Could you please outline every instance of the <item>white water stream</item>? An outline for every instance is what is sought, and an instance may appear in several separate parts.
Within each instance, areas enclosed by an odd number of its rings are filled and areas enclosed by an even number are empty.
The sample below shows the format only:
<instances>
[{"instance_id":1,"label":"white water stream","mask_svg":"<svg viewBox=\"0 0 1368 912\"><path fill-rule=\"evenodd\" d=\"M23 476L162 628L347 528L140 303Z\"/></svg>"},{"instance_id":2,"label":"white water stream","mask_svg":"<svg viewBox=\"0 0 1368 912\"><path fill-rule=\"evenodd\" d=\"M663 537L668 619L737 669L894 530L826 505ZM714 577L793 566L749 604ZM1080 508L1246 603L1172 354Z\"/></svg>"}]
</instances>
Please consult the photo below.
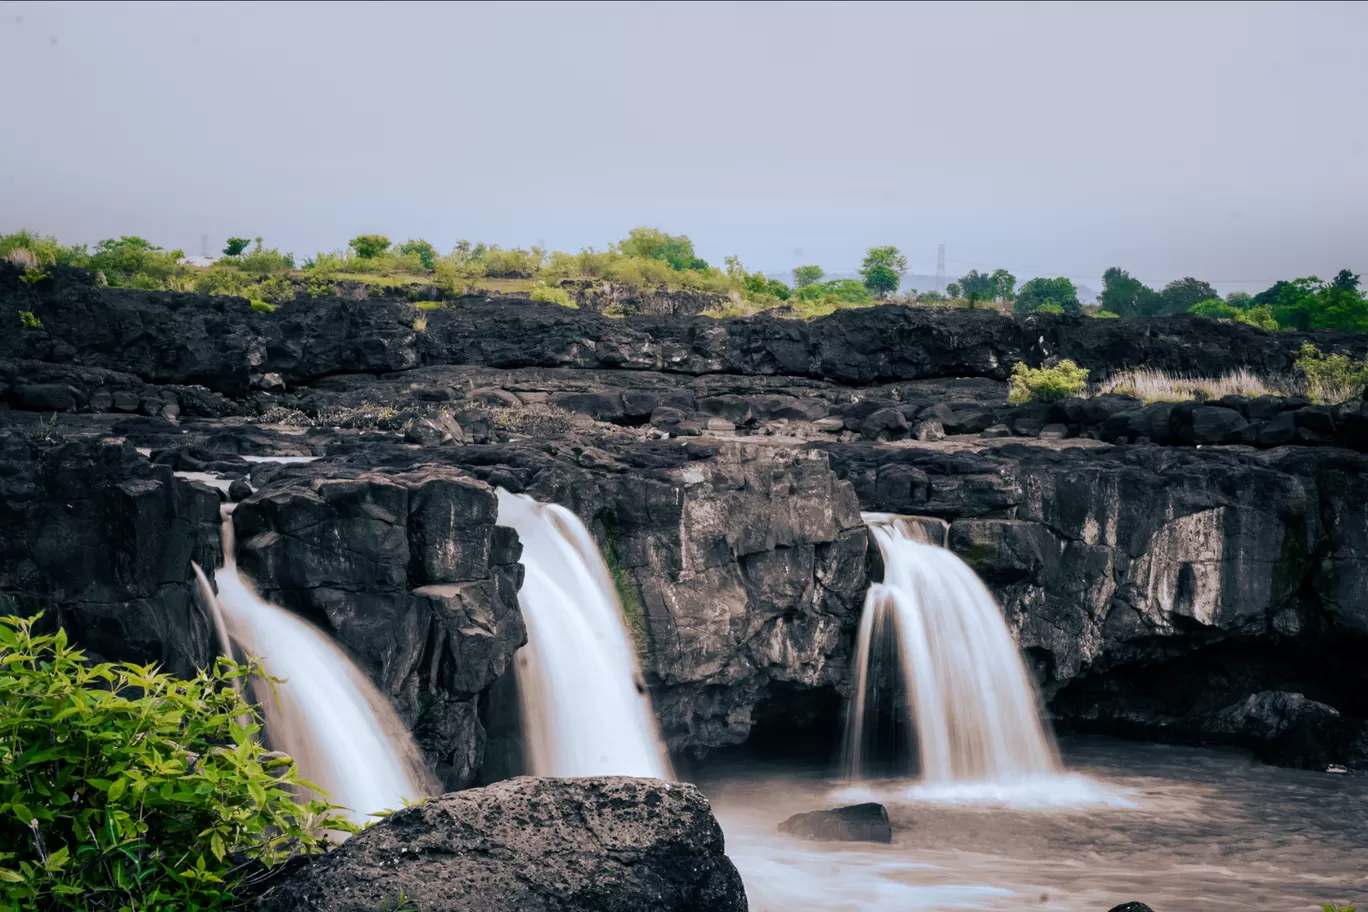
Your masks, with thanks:
<instances>
[{"instance_id":1,"label":"white water stream","mask_svg":"<svg viewBox=\"0 0 1368 912\"><path fill-rule=\"evenodd\" d=\"M972 782L1005 783L1059 772L1058 755L1043 723L1035 689L995 599L969 566L948 550L929 543L918 524L886 513L863 515L880 549L885 567L884 581L869 588L857 641L855 694L849 711L845 753L847 773L854 780L869 774L877 758L869 755L879 748L916 756L922 781L928 784ZM871 744L876 729L887 731L890 713L908 716L892 720L895 744ZM895 678L902 698L890 706L887 694L879 691ZM893 674L879 674L879 662L894 663Z\"/></svg>"},{"instance_id":2,"label":"white water stream","mask_svg":"<svg viewBox=\"0 0 1368 912\"><path fill-rule=\"evenodd\" d=\"M516 529L522 544L525 580L518 597L528 631L528 644L517 653L515 665L522 715L526 761L533 775L562 776L623 775L669 779L671 772L654 713L639 672L614 582L591 534L570 510L498 489L498 523Z\"/></svg>"},{"instance_id":3,"label":"white water stream","mask_svg":"<svg viewBox=\"0 0 1368 912\"><path fill-rule=\"evenodd\" d=\"M257 657L269 675L285 680L272 688L258 683L252 691L263 712L266 734L272 746L295 758L301 777L323 788L331 802L349 809L348 818L357 823L368 822L376 812L395 809L433 793L437 788L425 768L411 736L386 699L332 638L299 616L263 600L236 569L231 507L225 507L222 534L225 565L215 573L218 595L210 601L210 610L220 639L235 646L240 654ZM203 592L213 596L199 566L195 567Z\"/></svg>"}]
</instances>

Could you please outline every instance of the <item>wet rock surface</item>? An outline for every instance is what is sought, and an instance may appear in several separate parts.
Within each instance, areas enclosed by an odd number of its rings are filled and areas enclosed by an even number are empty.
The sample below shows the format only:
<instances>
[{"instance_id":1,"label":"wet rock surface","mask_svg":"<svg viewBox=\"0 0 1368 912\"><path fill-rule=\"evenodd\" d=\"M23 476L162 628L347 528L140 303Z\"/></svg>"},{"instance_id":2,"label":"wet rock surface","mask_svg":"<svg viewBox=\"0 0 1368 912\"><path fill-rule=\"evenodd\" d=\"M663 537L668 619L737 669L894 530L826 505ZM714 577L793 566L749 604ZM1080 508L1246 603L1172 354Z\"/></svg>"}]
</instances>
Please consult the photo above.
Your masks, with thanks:
<instances>
[{"instance_id":1,"label":"wet rock surface","mask_svg":"<svg viewBox=\"0 0 1368 912\"><path fill-rule=\"evenodd\" d=\"M779 824L779 832L815 841L844 841L890 843L892 839L892 831L887 812L883 805L873 802L831 809L796 814Z\"/></svg>"},{"instance_id":2,"label":"wet rock surface","mask_svg":"<svg viewBox=\"0 0 1368 912\"><path fill-rule=\"evenodd\" d=\"M553 779L516 778L486 787L444 795L397 812L296 873L262 897L257 907L262 912L366 912L395 907L401 896L417 909L503 912L745 912L747 904L740 876L724 852L723 834L702 794L694 786L625 778Z\"/></svg>"}]
</instances>

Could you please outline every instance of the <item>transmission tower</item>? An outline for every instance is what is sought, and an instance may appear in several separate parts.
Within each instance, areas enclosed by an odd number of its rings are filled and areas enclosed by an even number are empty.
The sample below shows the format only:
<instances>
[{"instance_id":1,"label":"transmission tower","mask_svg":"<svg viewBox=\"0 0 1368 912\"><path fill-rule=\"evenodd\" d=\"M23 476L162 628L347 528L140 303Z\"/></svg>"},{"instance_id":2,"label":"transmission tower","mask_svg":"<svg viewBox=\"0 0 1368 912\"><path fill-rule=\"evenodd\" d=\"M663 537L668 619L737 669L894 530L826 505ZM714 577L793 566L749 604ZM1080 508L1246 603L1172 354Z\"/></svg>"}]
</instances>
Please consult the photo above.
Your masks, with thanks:
<instances>
[{"instance_id":1,"label":"transmission tower","mask_svg":"<svg viewBox=\"0 0 1368 912\"><path fill-rule=\"evenodd\" d=\"M936 272L936 277L937 291L944 292L946 284L946 267L945 246L942 242L938 247L938 252Z\"/></svg>"}]
</instances>

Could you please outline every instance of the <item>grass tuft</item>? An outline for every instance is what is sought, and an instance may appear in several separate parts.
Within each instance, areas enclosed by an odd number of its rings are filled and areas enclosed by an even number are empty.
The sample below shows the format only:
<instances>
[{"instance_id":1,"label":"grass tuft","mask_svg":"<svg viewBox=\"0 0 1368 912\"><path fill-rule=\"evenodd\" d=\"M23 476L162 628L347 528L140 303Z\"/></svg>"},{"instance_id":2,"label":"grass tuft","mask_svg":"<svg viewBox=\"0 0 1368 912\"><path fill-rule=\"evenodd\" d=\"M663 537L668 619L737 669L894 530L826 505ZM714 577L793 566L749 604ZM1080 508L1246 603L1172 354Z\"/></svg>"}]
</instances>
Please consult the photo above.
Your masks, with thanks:
<instances>
[{"instance_id":1,"label":"grass tuft","mask_svg":"<svg viewBox=\"0 0 1368 912\"><path fill-rule=\"evenodd\" d=\"M1189 377L1172 374L1166 371L1146 368L1136 368L1116 374L1097 386L1096 395L1115 394L1133 396L1147 403L1219 399L1226 396L1237 396L1250 398L1262 396L1283 396L1295 394L1297 385L1290 379L1275 381L1262 379L1247 369L1240 369L1218 378L1208 377Z\"/></svg>"}]
</instances>

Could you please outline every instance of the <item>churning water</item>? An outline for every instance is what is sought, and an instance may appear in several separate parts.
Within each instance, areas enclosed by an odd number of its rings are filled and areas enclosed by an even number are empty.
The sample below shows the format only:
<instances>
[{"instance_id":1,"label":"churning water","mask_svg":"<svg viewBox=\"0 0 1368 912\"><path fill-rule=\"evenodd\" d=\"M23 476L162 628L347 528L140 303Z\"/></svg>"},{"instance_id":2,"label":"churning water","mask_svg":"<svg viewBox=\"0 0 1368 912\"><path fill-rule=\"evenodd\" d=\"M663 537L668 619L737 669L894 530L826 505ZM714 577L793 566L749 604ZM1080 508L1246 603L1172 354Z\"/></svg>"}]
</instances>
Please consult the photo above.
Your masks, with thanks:
<instances>
[{"instance_id":1,"label":"churning water","mask_svg":"<svg viewBox=\"0 0 1368 912\"><path fill-rule=\"evenodd\" d=\"M301 776L323 788L332 803L345 807L352 822L365 823L375 814L433 794L436 789L408 732L388 702L349 657L326 634L298 616L262 599L236 569L231 511L225 507L222 531L225 565L215 573L219 594L209 602L216 629L243 655L257 657L268 673L284 681L271 687L260 683L252 688L263 713L266 735L272 747L294 757Z\"/></svg>"},{"instance_id":2,"label":"churning water","mask_svg":"<svg viewBox=\"0 0 1368 912\"><path fill-rule=\"evenodd\" d=\"M515 528L522 542L525 580L518 597L528 632L528 643L516 654L515 667L521 707L526 761L531 774L549 776L620 775L669 778L671 773L656 721L625 626L616 587L589 531L570 510L498 489L498 524Z\"/></svg>"},{"instance_id":3,"label":"churning water","mask_svg":"<svg viewBox=\"0 0 1368 912\"><path fill-rule=\"evenodd\" d=\"M855 691L849 708L845 750L847 776L855 780L876 772L900 774L919 771L923 783L932 786L963 782L1003 783L1053 774L1059 770L1058 756L1042 721L1037 694L995 599L971 568L950 551L927 542L921 526L905 518L884 514L863 514L884 560L884 581L869 588L858 635L855 663Z\"/></svg>"},{"instance_id":4,"label":"churning water","mask_svg":"<svg viewBox=\"0 0 1368 912\"><path fill-rule=\"evenodd\" d=\"M1320 912L1322 902L1363 908L1368 899L1368 842L1361 825L1368 816L1368 777L1282 769L1259 764L1247 752L1185 748L1088 738L1063 741L1070 774L1018 789L917 789L898 782L870 786L868 797L885 803L894 829L892 845L806 842L777 832L777 824L792 814L849 803L851 787L809 767L746 764L720 760L702 773L701 783L725 832L727 853L743 876L752 912L1020 912L1101 912L1127 901L1144 901L1158 912Z\"/></svg>"}]
</instances>

